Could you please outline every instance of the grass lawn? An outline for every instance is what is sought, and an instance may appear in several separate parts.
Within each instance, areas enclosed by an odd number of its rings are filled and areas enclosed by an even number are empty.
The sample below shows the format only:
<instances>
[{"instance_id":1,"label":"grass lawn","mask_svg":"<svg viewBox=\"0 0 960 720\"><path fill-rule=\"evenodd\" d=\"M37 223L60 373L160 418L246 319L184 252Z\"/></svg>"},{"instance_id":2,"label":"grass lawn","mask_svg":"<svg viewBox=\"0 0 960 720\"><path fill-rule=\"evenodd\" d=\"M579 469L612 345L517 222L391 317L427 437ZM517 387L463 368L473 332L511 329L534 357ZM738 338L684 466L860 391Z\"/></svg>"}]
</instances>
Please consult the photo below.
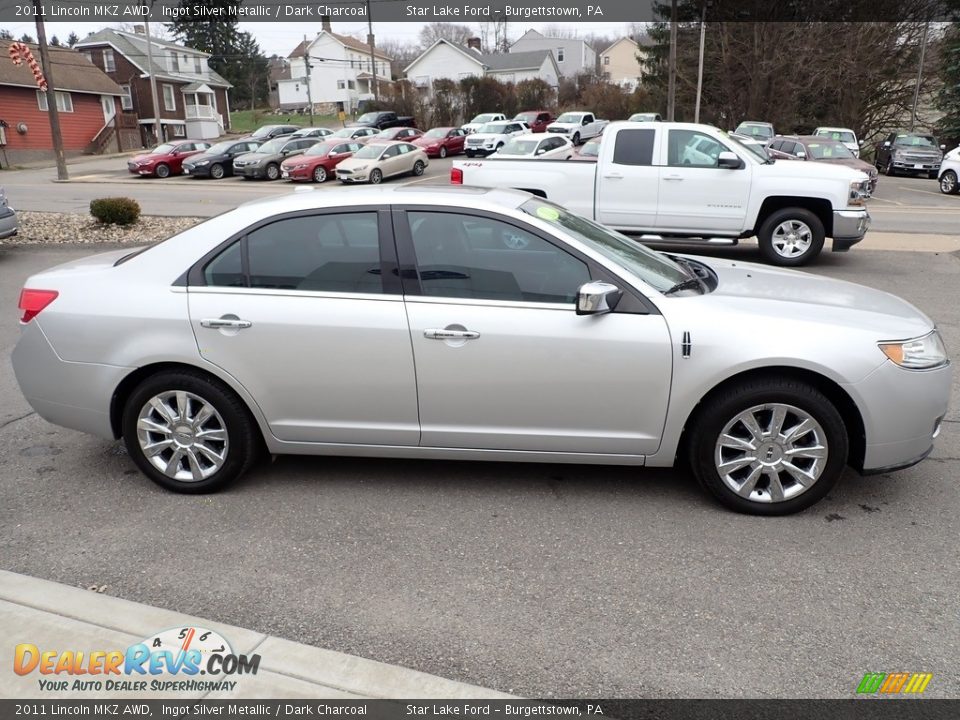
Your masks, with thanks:
<instances>
[{"instance_id":1,"label":"grass lawn","mask_svg":"<svg viewBox=\"0 0 960 720\"><path fill-rule=\"evenodd\" d=\"M307 126L311 124L309 114L273 114L269 109L261 109L257 110L231 111L231 131L245 134L253 131L261 126L271 124L289 124L301 126ZM337 129L343 126L335 115L322 115L316 114L314 118L313 127L328 127L332 129ZM347 121L352 119L348 116Z\"/></svg>"}]
</instances>

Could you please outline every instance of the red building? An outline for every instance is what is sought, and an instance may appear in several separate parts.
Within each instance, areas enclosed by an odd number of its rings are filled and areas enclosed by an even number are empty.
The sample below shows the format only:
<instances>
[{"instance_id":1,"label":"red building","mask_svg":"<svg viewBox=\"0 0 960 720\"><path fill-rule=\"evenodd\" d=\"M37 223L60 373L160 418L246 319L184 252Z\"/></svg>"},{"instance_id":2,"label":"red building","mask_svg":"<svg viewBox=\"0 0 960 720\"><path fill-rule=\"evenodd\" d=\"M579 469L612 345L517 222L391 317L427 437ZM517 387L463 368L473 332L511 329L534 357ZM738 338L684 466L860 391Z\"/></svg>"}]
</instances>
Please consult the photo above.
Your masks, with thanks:
<instances>
[{"instance_id":1,"label":"red building","mask_svg":"<svg viewBox=\"0 0 960 720\"><path fill-rule=\"evenodd\" d=\"M122 92L119 86L80 53L66 48L49 49L65 154L72 155L129 149L140 144L130 145L136 138L135 127L126 147L120 139L124 134L122 121L117 118ZM32 72L25 62L17 67L9 58L8 50L12 41L0 40L0 164L7 165L53 158L53 143L47 107L53 93L39 91ZM28 45L38 61L39 51L36 45Z\"/></svg>"}]
</instances>

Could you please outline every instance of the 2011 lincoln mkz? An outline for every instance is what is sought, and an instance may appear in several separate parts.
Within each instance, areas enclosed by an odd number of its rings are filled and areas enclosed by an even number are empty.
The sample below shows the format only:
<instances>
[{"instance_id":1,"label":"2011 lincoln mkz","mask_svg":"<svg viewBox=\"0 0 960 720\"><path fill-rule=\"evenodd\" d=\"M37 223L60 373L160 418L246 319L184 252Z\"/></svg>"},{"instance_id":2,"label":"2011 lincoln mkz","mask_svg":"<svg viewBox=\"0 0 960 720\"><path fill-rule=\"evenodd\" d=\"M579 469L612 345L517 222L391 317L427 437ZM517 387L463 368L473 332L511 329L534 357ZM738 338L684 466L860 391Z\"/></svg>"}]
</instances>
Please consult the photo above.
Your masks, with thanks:
<instances>
[{"instance_id":1,"label":"2011 lincoln mkz","mask_svg":"<svg viewBox=\"0 0 960 720\"><path fill-rule=\"evenodd\" d=\"M59 266L29 278L20 298L22 334L12 356L16 376L27 401L49 422L108 438L122 437L133 460L149 478L172 491L205 492L222 487L249 469L259 453L668 466L685 460L706 490L734 511L771 515L796 512L822 499L848 465L865 474L908 468L929 454L947 409L952 367L932 319L902 299L874 289L794 271L732 261L662 254L529 193L477 188L379 188L303 193L246 204L145 249L114 251Z\"/></svg>"}]
</instances>

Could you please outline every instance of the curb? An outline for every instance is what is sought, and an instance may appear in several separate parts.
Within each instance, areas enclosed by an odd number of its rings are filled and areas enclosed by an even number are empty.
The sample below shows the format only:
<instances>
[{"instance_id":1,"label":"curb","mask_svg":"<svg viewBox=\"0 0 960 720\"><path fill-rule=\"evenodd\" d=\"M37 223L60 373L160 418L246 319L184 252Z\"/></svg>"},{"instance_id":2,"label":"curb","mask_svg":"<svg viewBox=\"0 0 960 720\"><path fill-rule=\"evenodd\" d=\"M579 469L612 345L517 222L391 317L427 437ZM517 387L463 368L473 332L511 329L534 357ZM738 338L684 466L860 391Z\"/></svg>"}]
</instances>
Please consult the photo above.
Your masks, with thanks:
<instances>
[{"instance_id":1,"label":"curb","mask_svg":"<svg viewBox=\"0 0 960 720\"><path fill-rule=\"evenodd\" d=\"M308 698L327 699L481 699L510 698L514 696L400 667L290 641L246 629L195 617L12 572L0 571L0 611L9 646L19 642L36 644L42 653L46 649L90 651L124 649L169 628L200 627L217 632L229 641L235 654L261 655L259 669L256 675L236 676L236 685L229 690L172 692L154 691L42 691L43 698L160 698L164 697L226 699ZM73 683L74 675L42 675L35 671L22 677L11 672L0 673L0 697L25 699L41 696L37 679L67 680L67 688ZM150 677L116 675L118 681ZM171 679L190 679L180 675Z\"/></svg>"}]
</instances>

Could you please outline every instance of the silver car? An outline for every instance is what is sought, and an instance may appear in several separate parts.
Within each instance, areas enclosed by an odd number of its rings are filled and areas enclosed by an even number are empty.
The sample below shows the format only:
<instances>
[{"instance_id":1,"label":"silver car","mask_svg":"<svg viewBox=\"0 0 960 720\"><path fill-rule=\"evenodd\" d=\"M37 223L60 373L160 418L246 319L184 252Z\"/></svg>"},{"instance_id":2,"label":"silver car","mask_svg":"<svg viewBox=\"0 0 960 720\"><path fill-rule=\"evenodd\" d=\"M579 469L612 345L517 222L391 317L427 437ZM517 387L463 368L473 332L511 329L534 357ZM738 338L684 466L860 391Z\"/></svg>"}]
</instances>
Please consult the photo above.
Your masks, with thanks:
<instances>
[{"instance_id":1,"label":"silver car","mask_svg":"<svg viewBox=\"0 0 960 720\"><path fill-rule=\"evenodd\" d=\"M18 230L18 222L16 214L13 208L9 206L3 187L0 185L0 239L11 237L17 234Z\"/></svg>"},{"instance_id":2,"label":"silver car","mask_svg":"<svg viewBox=\"0 0 960 720\"><path fill-rule=\"evenodd\" d=\"M947 409L952 369L933 321L908 303L884 292L793 271L724 260L662 255L545 200L519 191L442 187L400 187L300 193L243 205L143 251L121 250L62 265L29 278L20 300L22 335L12 356L16 377L29 403L50 422L109 438L123 437L132 459L149 478L172 491L203 492L222 487L249 469L259 452L302 454L669 466L686 459L706 490L735 511L772 515L799 511L824 497L848 464L863 473L887 472L917 463L930 452Z\"/></svg>"}]
</instances>

